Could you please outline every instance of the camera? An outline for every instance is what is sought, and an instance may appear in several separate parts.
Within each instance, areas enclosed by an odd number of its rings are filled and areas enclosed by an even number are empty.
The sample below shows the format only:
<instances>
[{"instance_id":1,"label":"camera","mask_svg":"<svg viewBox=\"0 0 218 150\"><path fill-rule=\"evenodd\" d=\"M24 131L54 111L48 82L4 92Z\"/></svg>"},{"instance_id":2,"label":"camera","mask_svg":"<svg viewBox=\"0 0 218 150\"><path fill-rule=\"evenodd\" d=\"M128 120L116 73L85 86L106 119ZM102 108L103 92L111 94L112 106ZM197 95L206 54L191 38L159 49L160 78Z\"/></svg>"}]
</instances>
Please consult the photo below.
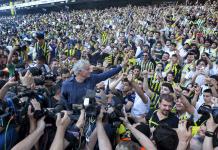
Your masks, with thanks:
<instances>
[{"instance_id":1,"label":"camera","mask_svg":"<svg viewBox=\"0 0 218 150\"><path fill-rule=\"evenodd\" d=\"M112 110L114 111L108 114L108 119L109 123L110 123L115 127L119 127L122 122L120 119L120 117L124 117L123 113L122 112L123 105L122 104L119 104L115 106L114 104L114 106L110 106L110 105L107 107L113 107L114 110Z\"/></svg>"},{"instance_id":2,"label":"camera","mask_svg":"<svg viewBox=\"0 0 218 150\"><path fill-rule=\"evenodd\" d=\"M215 123L218 124L218 107L215 107L211 108L211 107L207 105L202 105L204 106L200 106L199 110L198 108L198 113L203 115L204 116L208 118L210 117L210 112L212 115Z\"/></svg>"},{"instance_id":3,"label":"camera","mask_svg":"<svg viewBox=\"0 0 218 150\"><path fill-rule=\"evenodd\" d=\"M26 90L17 95L13 97L8 97L6 102L0 104L0 110L1 108L0 115L0 126L5 127L6 127L10 119L11 120L12 118L12 123L16 125L21 125L26 122L26 115L28 110L28 106L32 103L30 103L31 99L35 98L41 105L43 107L47 107L47 102L45 97L41 92L37 91L30 90ZM26 100L22 100L21 102L21 98L23 98ZM32 111L34 111L33 109Z\"/></svg>"},{"instance_id":4,"label":"camera","mask_svg":"<svg viewBox=\"0 0 218 150\"><path fill-rule=\"evenodd\" d=\"M87 90L86 94L84 98L84 102L83 103L87 117L90 117L97 118L97 117L100 112L100 105L97 104L96 101L95 97L96 93L94 90Z\"/></svg>"},{"instance_id":5,"label":"camera","mask_svg":"<svg viewBox=\"0 0 218 150\"><path fill-rule=\"evenodd\" d=\"M22 73L20 74L25 75L28 70L31 72L32 76L38 76L42 75L42 70L37 67L30 67L29 69L25 69L20 72Z\"/></svg>"},{"instance_id":6,"label":"camera","mask_svg":"<svg viewBox=\"0 0 218 150\"><path fill-rule=\"evenodd\" d=\"M50 73L44 75L44 80L55 81L56 81L56 76L54 74Z\"/></svg>"}]
</instances>

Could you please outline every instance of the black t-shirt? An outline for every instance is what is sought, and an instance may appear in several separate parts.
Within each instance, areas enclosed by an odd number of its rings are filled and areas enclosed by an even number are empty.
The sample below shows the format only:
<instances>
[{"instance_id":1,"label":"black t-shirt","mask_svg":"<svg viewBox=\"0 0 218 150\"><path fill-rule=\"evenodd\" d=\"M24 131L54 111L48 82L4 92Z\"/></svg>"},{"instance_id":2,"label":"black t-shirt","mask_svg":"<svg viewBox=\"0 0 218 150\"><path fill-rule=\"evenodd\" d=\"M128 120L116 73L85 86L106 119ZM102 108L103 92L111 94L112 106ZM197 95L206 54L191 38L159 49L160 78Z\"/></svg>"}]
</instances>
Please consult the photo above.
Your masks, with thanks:
<instances>
[{"instance_id":1,"label":"black t-shirt","mask_svg":"<svg viewBox=\"0 0 218 150\"><path fill-rule=\"evenodd\" d=\"M157 115L157 111L153 111L153 112L154 113L150 112L149 113L146 118L147 118L147 119L149 122L150 127L156 127L158 125L163 124L167 124L169 127L174 128L178 128L179 119L177 118L175 114L170 112L167 118L163 119L164 120L159 120L158 116Z\"/></svg>"},{"instance_id":2,"label":"black t-shirt","mask_svg":"<svg viewBox=\"0 0 218 150\"><path fill-rule=\"evenodd\" d=\"M53 96L51 99L51 108L53 108L57 105L58 101L59 100L56 100Z\"/></svg>"}]
</instances>

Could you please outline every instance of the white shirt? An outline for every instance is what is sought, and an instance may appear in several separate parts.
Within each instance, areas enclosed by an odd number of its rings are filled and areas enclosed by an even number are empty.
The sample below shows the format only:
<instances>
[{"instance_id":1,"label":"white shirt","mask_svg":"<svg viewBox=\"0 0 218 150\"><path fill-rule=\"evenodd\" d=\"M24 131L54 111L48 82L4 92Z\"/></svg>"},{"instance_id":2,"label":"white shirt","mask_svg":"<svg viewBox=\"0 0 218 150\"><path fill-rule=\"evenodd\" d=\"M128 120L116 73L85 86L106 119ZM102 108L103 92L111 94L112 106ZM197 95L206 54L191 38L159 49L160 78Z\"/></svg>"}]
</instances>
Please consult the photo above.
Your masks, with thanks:
<instances>
[{"instance_id":1,"label":"white shirt","mask_svg":"<svg viewBox=\"0 0 218 150\"><path fill-rule=\"evenodd\" d=\"M196 77L195 82L196 83L200 86L204 85L205 84L205 80L206 76L201 74L200 74ZM195 75L197 73L192 71L190 72L188 72L185 76L186 81L187 79L188 84L192 82L191 81ZM204 72L206 73L204 74L208 74L208 70L209 72L208 67L206 67Z\"/></svg>"},{"instance_id":2,"label":"white shirt","mask_svg":"<svg viewBox=\"0 0 218 150\"><path fill-rule=\"evenodd\" d=\"M164 52L168 52L170 56L170 59L174 53L175 55L176 53L176 51L172 51L169 49Z\"/></svg>"},{"instance_id":3,"label":"white shirt","mask_svg":"<svg viewBox=\"0 0 218 150\"><path fill-rule=\"evenodd\" d=\"M132 116L137 117L142 116L140 115L144 115L149 112L150 108L150 98L144 93L145 96L148 100L149 101L145 104L136 92L136 95L134 103L132 108L131 111Z\"/></svg>"},{"instance_id":4,"label":"white shirt","mask_svg":"<svg viewBox=\"0 0 218 150\"><path fill-rule=\"evenodd\" d=\"M203 91L207 89L209 89L209 87L205 85L202 85L201 88L201 90L202 88L201 93L198 100L196 104L196 110L198 110L200 106L204 103L205 103L203 96Z\"/></svg>"},{"instance_id":5,"label":"white shirt","mask_svg":"<svg viewBox=\"0 0 218 150\"><path fill-rule=\"evenodd\" d=\"M180 50L179 48L179 53L180 57L184 58L184 56L185 58L188 52L185 50L183 49L185 48L181 48Z\"/></svg>"},{"instance_id":6,"label":"white shirt","mask_svg":"<svg viewBox=\"0 0 218 150\"><path fill-rule=\"evenodd\" d=\"M218 65L214 64L212 69L210 69L210 75L218 75Z\"/></svg>"},{"instance_id":7,"label":"white shirt","mask_svg":"<svg viewBox=\"0 0 218 150\"><path fill-rule=\"evenodd\" d=\"M165 47L164 45L163 50L166 52L170 51L170 47L166 46Z\"/></svg>"},{"instance_id":8,"label":"white shirt","mask_svg":"<svg viewBox=\"0 0 218 150\"><path fill-rule=\"evenodd\" d=\"M137 48L135 56L136 58L142 51L140 46L137 46Z\"/></svg>"}]
</instances>

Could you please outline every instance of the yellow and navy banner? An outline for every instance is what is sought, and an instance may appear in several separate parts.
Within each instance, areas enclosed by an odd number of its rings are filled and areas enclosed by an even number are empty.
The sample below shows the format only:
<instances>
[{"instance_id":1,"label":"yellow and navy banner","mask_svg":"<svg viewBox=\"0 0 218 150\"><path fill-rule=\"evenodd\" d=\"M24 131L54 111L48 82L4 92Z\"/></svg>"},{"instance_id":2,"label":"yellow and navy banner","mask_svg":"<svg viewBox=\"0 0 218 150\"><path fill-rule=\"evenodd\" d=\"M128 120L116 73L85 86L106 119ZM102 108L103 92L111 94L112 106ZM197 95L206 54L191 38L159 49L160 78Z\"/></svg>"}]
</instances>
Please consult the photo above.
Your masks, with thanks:
<instances>
[{"instance_id":1,"label":"yellow and navy banner","mask_svg":"<svg viewBox=\"0 0 218 150\"><path fill-rule=\"evenodd\" d=\"M9 6L10 4L11 14L13 17L16 13L15 9L14 4L11 0Z\"/></svg>"}]
</instances>

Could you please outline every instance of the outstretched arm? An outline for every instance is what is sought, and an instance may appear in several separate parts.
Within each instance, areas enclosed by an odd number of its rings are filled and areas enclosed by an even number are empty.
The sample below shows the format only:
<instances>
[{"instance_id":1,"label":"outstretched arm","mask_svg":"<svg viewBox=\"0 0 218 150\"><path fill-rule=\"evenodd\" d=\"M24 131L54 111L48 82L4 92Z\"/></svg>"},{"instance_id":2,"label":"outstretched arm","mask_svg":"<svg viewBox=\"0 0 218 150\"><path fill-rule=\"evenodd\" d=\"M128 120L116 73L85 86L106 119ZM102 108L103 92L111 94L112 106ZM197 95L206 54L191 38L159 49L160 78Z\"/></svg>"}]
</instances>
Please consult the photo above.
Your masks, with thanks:
<instances>
[{"instance_id":1,"label":"outstretched arm","mask_svg":"<svg viewBox=\"0 0 218 150\"><path fill-rule=\"evenodd\" d=\"M86 145L86 149L89 150L93 150L96 144L97 140L97 129L95 128L90 137L89 141Z\"/></svg>"},{"instance_id":2,"label":"outstretched arm","mask_svg":"<svg viewBox=\"0 0 218 150\"><path fill-rule=\"evenodd\" d=\"M17 80L16 82L14 78L11 78L0 90L0 100L3 100L9 88L18 84Z\"/></svg>"},{"instance_id":3,"label":"outstretched arm","mask_svg":"<svg viewBox=\"0 0 218 150\"><path fill-rule=\"evenodd\" d=\"M127 118L127 115L124 109L124 114L125 118L120 118L123 122L124 124L131 132L136 138L141 145L146 149L151 150L156 150L156 148L149 138L134 127L130 124Z\"/></svg>"},{"instance_id":4,"label":"outstretched arm","mask_svg":"<svg viewBox=\"0 0 218 150\"><path fill-rule=\"evenodd\" d=\"M148 103L148 98L146 97L145 96L143 91L137 84L133 79L133 77L128 76L128 79L131 85L135 90L135 91L146 105L147 101Z\"/></svg>"},{"instance_id":5,"label":"outstretched arm","mask_svg":"<svg viewBox=\"0 0 218 150\"><path fill-rule=\"evenodd\" d=\"M121 71L122 69L122 68L119 64L119 66L108 71L98 74L94 74L93 77L93 81L94 79L96 84L109 78L115 75Z\"/></svg>"},{"instance_id":6,"label":"outstretched arm","mask_svg":"<svg viewBox=\"0 0 218 150\"><path fill-rule=\"evenodd\" d=\"M126 56L125 59L122 64L118 65L117 67L103 73L99 74L97 74L93 75L93 79L94 79L96 84L109 78L115 75L121 71L122 69L123 68L127 65L128 61L127 57Z\"/></svg>"},{"instance_id":7,"label":"outstretched arm","mask_svg":"<svg viewBox=\"0 0 218 150\"><path fill-rule=\"evenodd\" d=\"M115 91L116 86L120 83L123 78L124 74L122 74L119 78L110 84L109 87L112 91Z\"/></svg>"},{"instance_id":8,"label":"outstretched arm","mask_svg":"<svg viewBox=\"0 0 218 150\"><path fill-rule=\"evenodd\" d=\"M52 144L50 148L50 150L64 150L64 137L66 129L70 123L70 119L67 113L67 111L64 112L64 116L62 119L60 113L57 114L57 118L56 122L57 130L55 136L55 137Z\"/></svg>"},{"instance_id":9,"label":"outstretched arm","mask_svg":"<svg viewBox=\"0 0 218 150\"><path fill-rule=\"evenodd\" d=\"M23 140L17 144L11 149L13 150L31 150L32 147L38 142L39 138L43 135L45 126L44 117L40 119L37 123L37 127L35 131L33 132Z\"/></svg>"},{"instance_id":10,"label":"outstretched arm","mask_svg":"<svg viewBox=\"0 0 218 150\"><path fill-rule=\"evenodd\" d=\"M149 89L148 82L148 73L149 72L145 71L142 73L144 74L143 87L144 91L146 91L146 93L150 98L152 96L153 92Z\"/></svg>"},{"instance_id":11,"label":"outstretched arm","mask_svg":"<svg viewBox=\"0 0 218 150\"><path fill-rule=\"evenodd\" d=\"M13 47L13 48L10 52L8 57L8 61L7 64L11 64L12 63L12 59L13 55L15 52L15 51L20 47L17 46Z\"/></svg>"},{"instance_id":12,"label":"outstretched arm","mask_svg":"<svg viewBox=\"0 0 218 150\"><path fill-rule=\"evenodd\" d=\"M103 113L103 109L101 109L101 111L98 117L97 124L96 122L97 134L99 146L99 149L102 150L112 150L112 147L109 139L104 129L103 122L102 124Z\"/></svg>"}]
</instances>

